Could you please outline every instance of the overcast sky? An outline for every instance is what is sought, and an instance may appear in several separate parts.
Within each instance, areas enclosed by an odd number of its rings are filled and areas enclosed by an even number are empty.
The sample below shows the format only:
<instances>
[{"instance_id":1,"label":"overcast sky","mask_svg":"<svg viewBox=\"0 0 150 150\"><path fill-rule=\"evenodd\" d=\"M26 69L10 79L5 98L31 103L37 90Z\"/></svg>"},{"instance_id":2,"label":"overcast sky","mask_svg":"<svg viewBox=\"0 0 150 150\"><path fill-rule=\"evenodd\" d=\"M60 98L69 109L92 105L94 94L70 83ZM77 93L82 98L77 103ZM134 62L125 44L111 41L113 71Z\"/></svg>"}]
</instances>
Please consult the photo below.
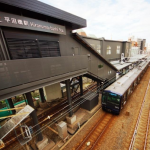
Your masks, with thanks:
<instances>
[{"instance_id":1,"label":"overcast sky","mask_svg":"<svg viewBox=\"0 0 150 150\"><path fill-rule=\"evenodd\" d=\"M147 43L150 43L150 0L39 0L50 5L58 8L73 14L81 17L87 20L87 27L83 29L85 30L87 34L93 34L97 36L98 37L105 37L106 39L119 40L128 40L129 35L130 36L134 36L137 38L142 38L147 40Z\"/></svg>"}]
</instances>

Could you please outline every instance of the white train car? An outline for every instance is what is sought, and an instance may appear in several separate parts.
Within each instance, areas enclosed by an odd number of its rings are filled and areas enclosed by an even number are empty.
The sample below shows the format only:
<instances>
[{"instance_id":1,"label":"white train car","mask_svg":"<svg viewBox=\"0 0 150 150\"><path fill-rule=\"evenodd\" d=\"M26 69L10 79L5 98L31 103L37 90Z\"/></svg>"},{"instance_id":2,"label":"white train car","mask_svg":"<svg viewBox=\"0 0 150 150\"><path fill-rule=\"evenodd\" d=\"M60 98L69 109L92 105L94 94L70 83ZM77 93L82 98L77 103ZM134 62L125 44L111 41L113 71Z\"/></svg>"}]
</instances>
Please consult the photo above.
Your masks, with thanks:
<instances>
[{"instance_id":1,"label":"white train car","mask_svg":"<svg viewBox=\"0 0 150 150\"><path fill-rule=\"evenodd\" d=\"M109 112L113 112L117 114L119 114L121 109L122 109L126 102L128 98L131 94L133 91L135 87L139 82L141 78L145 72L149 64L149 61L144 61L131 71L119 79L104 90L102 94L102 109L104 110L108 110Z\"/></svg>"}]
</instances>

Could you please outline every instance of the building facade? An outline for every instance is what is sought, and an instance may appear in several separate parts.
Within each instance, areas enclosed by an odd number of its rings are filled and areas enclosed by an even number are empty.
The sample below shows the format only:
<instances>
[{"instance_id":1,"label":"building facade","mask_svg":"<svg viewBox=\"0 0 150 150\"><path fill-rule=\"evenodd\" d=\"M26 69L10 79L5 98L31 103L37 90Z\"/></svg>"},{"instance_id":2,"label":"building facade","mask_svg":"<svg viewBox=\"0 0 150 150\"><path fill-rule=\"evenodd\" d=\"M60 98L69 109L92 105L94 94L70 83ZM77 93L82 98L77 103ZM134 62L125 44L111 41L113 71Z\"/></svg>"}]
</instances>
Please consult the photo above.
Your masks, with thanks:
<instances>
[{"instance_id":1,"label":"building facade","mask_svg":"<svg viewBox=\"0 0 150 150\"><path fill-rule=\"evenodd\" d=\"M109 61L119 60L121 58L121 54L124 53L124 56L127 57L129 56L129 51L131 47L131 43L127 41L121 41L107 40L104 38L95 38L87 37L83 36L84 39L99 53L108 61L111 62Z\"/></svg>"}]
</instances>

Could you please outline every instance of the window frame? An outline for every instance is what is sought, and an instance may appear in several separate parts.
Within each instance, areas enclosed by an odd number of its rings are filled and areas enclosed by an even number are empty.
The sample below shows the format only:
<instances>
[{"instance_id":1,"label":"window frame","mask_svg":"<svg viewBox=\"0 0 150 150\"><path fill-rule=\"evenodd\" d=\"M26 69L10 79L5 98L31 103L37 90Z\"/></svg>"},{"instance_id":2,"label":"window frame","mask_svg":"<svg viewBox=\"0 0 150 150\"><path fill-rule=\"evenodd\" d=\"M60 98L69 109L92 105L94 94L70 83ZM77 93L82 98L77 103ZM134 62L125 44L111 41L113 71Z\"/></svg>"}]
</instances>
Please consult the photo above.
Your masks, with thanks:
<instances>
[{"instance_id":1,"label":"window frame","mask_svg":"<svg viewBox=\"0 0 150 150\"><path fill-rule=\"evenodd\" d=\"M101 54L101 45L99 43L97 46L96 44L96 49L99 54Z\"/></svg>"},{"instance_id":2,"label":"window frame","mask_svg":"<svg viewBox=\"0 0 150 150\"><path fill-rule=\"evenodd\" d=\"M120 54L121 53L120 48L120 46L118 45L116 50L116 54Z\"/></svg>"},{"instance_id":3,"label":"window frame","mask_svg":"<svg viewBox=\"0 0 150 150\"><path fill-rule=\"evenodd\" d=\"M111 55L111 46L107 46L106 54L109 55Z\"/></svg>"},{"instance_id":4,"label":"window frame","mask_svg":"<svg viewBox=\"0 0 150 150\"><path fill-rule=\"evenodd\" d=\"M7 43L9 52L12 60L21 59L39 58L50 57L60 57L61 55L60 50L59 41L42 40L38 39L31 39L23 38L25 39L19 38L7 38Z\"/></svg>"},{"instance_id":5,"label":"window frame","mask_svg":"<svg viewBox=\"0 0 150 150\"><path fill-rule=\"evenodd\" d=\"M96 48L95 44L92 44L91 42L90 46L95 49L96 49Z\"/></svg>"}]
</instances>

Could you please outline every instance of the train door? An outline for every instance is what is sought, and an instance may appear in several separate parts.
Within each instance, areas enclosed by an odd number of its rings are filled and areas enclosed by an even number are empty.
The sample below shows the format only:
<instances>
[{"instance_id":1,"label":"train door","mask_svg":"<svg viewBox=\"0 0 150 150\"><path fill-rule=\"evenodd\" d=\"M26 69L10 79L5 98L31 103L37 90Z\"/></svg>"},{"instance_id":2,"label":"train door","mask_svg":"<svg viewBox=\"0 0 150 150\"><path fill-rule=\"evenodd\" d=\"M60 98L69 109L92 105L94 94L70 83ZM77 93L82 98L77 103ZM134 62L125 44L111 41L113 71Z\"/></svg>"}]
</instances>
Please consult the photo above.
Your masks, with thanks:
<instances>
[{"instance_id":1,"label":"train door","mask_svg":"<svg viewBox=\"0 0 150 150\"><path fill-rule=\"evenodd\" d=\"M140 74L138 77L138 85L140 81Z\"/></svg>"},{"instance_id":2,"label":"train door","mask_svg":"<svg viewBox=\"0 0 150 150\"><path fill-rule=\"evenodd\" d=\"M123 108L124 100L124 94L121 99L121 108L120 106L121 110Z\"/></svg>"},{"instance_id":3,"label":"train door","mask_svg":"<svg viewBox=\"0 0 150 150\"><path fill-rule=\"evenodd\" d=\"M131 86L131 95L133 93L134 87L134 81Z\"/></svg>"},{"instance_id":4,"label":"train door","mask_svg":"<svg viewBox=\"0 0 150 150\"><path fill-rule=\"evenodd\" d=\"M137 85L137 77L134 82L134 88L133 88L134 90Z\"/></svg>"},{"instance_id":5,"label":"train door","mask_svg":"<svg viewBox=\"0 0 150 150\"><path fill-rule=\"evenodd\" d=\"M121 110L123 107L126 103L127 97L127 93L126 93L122 96L121 101Z\"/></svg>"},{"instance_id":6,"label":"train door","mask_svg":"<svg viewBox=\"0 0 150 150\"><path fill-rule=\"evenodd\" d=\"M130 96L131 92L131 87L129 87L127 91L127 98Z\"/></svg>"}]
</instances>

